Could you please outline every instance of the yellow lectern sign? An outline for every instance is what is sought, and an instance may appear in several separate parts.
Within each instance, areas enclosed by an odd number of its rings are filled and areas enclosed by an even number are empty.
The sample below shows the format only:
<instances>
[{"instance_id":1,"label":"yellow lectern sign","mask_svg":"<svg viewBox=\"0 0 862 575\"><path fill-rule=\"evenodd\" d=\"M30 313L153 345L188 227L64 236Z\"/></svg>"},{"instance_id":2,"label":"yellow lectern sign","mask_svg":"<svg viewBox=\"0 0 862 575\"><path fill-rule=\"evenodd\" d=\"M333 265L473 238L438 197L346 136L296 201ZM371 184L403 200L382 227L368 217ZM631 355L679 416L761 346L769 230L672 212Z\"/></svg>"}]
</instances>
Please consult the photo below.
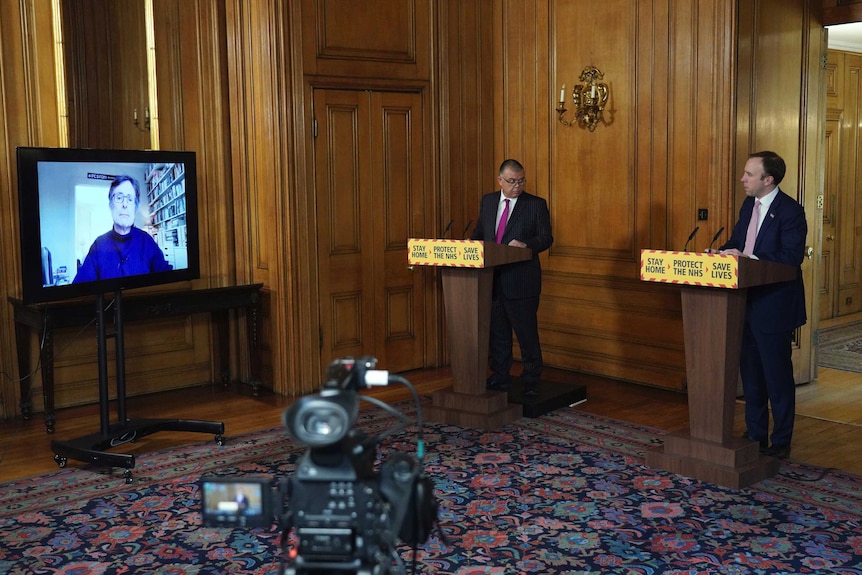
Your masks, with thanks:
<instances>
[{"instance_id":1,"label":"yellow lectern sign","mask_svg":"<svg viewBox=\"0 0 862 575\"><path fill-rule=\"evenodd\" d=\"M739 263L736 256L704 253L654 250L641 250L641 256L640 279L645 281L724 288L737 289L739 281Z\"/></svg>"},{"instance_id":2,"label":"yellow lectern sign","mask_svg":"<svg viewBox=\"0 0 862 575\"><path fill-rule=\"evenodd\" d=\"M483 242L476 240L424 239L408 239L408 264L413 265L422 265L484 268L484 249Z\"/></svg>"}]
</instances>

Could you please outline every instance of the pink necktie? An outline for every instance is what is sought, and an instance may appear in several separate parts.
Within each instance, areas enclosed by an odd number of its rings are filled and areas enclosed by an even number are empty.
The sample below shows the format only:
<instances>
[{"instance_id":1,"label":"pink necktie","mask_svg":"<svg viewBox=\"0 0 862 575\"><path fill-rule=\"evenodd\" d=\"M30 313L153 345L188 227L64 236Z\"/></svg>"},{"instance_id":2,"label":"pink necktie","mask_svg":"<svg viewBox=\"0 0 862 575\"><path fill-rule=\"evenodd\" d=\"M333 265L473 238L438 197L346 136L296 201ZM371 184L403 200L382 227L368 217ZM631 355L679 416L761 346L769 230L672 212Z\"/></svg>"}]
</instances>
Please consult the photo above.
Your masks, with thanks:
<instances>
[{"instance_id":1,"label":"pink necktie","mask_svg":"<svg viewBox=\"0 0 862 575\"><path fill-rule=\"evenodd\" d=\"M496 243L502 243L503 236L506 226L509 213L509 199L505 199L505 206L499 221L498 227L496 233Z\"/></svg>"},{"instance_id":2,"label":"pink necktie","mask_svg":"<svg viewBox=\"0 0 862 575\"><path fill-rule=\"evenodd\" d=\"M753 255L754 247L758 231L758 227L761 203L759 199L757 199L754 204L751 219L747 231L743 255L749 256Z\"/></svg>"}]
</instances>

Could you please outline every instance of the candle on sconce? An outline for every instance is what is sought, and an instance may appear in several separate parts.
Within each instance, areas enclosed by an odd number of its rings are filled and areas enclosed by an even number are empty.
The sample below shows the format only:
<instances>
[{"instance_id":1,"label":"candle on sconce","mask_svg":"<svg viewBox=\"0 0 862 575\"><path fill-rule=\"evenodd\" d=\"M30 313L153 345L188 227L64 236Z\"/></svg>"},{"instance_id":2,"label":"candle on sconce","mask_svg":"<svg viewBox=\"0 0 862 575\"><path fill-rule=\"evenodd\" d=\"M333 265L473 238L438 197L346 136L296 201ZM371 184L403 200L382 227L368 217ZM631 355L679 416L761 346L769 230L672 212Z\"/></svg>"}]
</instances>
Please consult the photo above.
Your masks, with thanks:
<instances>
[{"instance_id":1,"label":"candle on sconce","mask_svg":"<svg viewBox=\"0 0 862 575\"><path fill-rule=\"evenodd\" d=\"M587 66L567 91L567 84L563 83L560 92L560 102L552 104L558 116L557 120L561 125L570 127L575 126L594 132L597 126L606 123L603 117L604 108L609 96L609 86L601 81L605 77L601 71L593 66ZM574 110L567 110L565 100L571 97L570 106ZM557 70L554 75L561 78L560 70Z\"/></svg>"}]
</instances>

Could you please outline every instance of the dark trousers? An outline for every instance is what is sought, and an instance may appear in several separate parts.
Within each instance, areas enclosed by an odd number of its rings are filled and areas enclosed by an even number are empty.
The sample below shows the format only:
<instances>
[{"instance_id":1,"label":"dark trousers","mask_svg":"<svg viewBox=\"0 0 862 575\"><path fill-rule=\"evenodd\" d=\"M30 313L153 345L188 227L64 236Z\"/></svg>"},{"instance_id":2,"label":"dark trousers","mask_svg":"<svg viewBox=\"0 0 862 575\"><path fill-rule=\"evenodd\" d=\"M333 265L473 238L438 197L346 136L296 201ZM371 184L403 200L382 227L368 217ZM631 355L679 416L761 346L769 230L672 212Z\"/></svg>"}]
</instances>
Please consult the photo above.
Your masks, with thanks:
<instances>
[{"instance_id":1,"label":"dark trousers","mask_svg":"<svg viewBox=\"0 0 862 575\"><path fill-rule=\"evenodd\" d=\"M745 400L745 420L749 437L754 440L762 440L768 438L769 406L772 410L773 426L771 438L773 445L790 445L794 426L796 390L793 376L792 353L792 332L764 333L752 329L746 320L743 331L740 368Z\"/></svg>"},{"instance_id":2,"label":"dark trousers","mask_svg":"<svg viewBox=\"0 0 862 575\"><path fill-rule=\"evenodd\" d=\"M507 299L495 291L491 309L489 350L491 357L491 369L495 375L508 378L512 364L513 331L517 337L520 348L523 365L522 380L526 383L538 383L542 372L543 363L538 334L537 316L539 297L519 299Z\"/></svg>"}]
</instances>

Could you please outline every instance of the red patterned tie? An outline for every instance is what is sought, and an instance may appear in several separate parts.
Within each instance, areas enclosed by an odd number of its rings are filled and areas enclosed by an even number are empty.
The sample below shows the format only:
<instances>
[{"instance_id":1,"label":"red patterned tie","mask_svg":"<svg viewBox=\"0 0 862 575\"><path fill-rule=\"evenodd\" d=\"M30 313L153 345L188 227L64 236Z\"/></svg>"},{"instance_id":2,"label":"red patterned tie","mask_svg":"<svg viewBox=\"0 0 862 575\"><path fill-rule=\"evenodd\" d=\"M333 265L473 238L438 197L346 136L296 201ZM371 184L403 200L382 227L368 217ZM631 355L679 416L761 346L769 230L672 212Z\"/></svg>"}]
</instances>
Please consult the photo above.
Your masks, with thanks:
<instances>
[{"instance_id":1,"label":"red patterned tie","mask_svg":"<svg viewBox=\"0 0 862 575\"><path fill-rule=\"evenodd\" d=\"M758 227L761 203L759 199L756 199L752 212L751 220L748 226L743 255L749 256L753 255L754 247L758 231Z\"/></svg>"},{"instance_id":2,"label":"red patterned tie","mask_svg":"<svg viewBox=\"0 0 862 575\"><path fill-rule=\"evenodd\" d=\"M505 231L509 213L509 199L505 199L505 206L501 216L499 222L496 234L496 243L502 243L503 236Z\"/></svg>"}]
</instances>

